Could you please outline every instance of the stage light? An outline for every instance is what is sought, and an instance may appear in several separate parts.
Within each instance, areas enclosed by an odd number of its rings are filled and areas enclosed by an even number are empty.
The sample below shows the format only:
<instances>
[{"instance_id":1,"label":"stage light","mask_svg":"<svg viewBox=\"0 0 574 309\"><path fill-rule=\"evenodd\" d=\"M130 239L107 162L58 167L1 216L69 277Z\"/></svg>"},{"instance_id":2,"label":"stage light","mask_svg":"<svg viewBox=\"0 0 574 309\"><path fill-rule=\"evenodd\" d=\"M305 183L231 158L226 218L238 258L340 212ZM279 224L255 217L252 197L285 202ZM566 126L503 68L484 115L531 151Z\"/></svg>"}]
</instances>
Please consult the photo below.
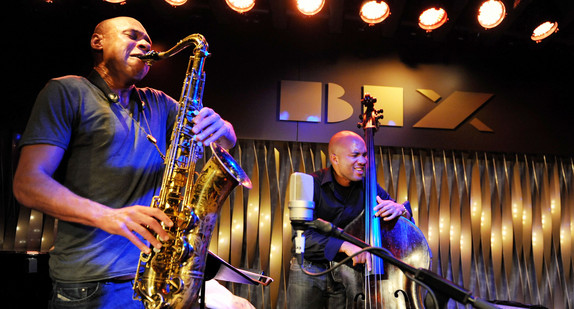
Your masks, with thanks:
<instances>
[{"instance_id":1,"label":"stage light","mask_svg":"<svg viewBox=\"0 0 574 309\"><path fill-rule=\"evenodd\" d=\"M237 12L242 13L246 12L252 9L255 5L255 0L226 0L226 2L230 8Z\"/></svg>"},{"instance_id":2,"label":"stage light","mask_svg":"<svg viewBox=\"0 0 574 309\"><path fill-rule=\"evenodd\" d=\"M167 3L173 6L180 6L186 3L188 1L186 0L165 0Z\"/></svg>"},{"instance_id":3,"label":"stage light","mask_svg":"<svg viewBox=\"0 0 574 309\"><path fill-rule=\"evenodd\" d=\"M437 8L433 7L425 10L420 14L419 19L419 27L420 27L428 32L438 28L444 24L448 19L447 12L442 8Z\"/></svg>"},{"instance_id":4,"label":"stage light","mask_svg":"<svg viewBox=\"0 0 574 309\"><path fill-rule=\"evenodd\" d=\"M126 3L126 0L103 0L110 3L119 4L121 4L122 5ZM45 1L51 3L52 1L50 0L49 1Z\"/></svg>"},{"instance_id":5,"label":"stage light","mask_svg":"<svg viewBox=\"0 0 574 309\"><path fill-rule=\"evenodd\" d=\"M318 13L323 8L325 1L323 0L297 0L297 7L300 12L305 15L314 15Z\"/></svg>"},{"instance_id":6,"label":"stage light","mask_svg":"<svg viewBox=\"0 0 574 309\"><path fill-rule=\"evenodd\" d=\"M546 38L552 34L558 31L558 24L559 23L555 22L546 21L535 28L531 36L531 39L536 42L539 43L541 40Z\"/></svg>"},{"instance_id":7,"label":"stage light","mask_svg":"<svg viewBox=\"0 0 574 309\"><path fill-rule=\"evenodd\" d=\"M381 22L389 16L390 12L389 7L386 2L382 1L372 0L365 2L362 6L360 10L360 16L362 20L370 25L376 24Z\"/></svg>"},{"instance_id":8,"label":"stage light","mask_svg":"<svg viewBox=\"0 0 574 309\"><path fill-rule=\"evenodd\" d=\"M479 9L478 16L478 23L486 29L490 29L495 27L499 25L505 17L506 13L505 5L502 1L496 0L487 0L482 3Z\"/></svg>"}]
</instances>

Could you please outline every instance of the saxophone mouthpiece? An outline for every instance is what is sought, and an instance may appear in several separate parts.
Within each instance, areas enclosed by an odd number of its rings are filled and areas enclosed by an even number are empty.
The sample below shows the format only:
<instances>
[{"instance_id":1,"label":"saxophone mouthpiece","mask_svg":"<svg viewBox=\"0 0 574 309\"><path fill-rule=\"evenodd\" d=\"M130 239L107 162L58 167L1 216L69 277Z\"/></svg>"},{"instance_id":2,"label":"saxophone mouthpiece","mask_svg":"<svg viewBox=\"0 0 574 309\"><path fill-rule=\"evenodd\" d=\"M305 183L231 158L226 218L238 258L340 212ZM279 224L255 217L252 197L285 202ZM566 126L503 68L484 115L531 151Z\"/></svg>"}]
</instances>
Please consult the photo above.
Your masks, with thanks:
<instances>
[{"instance_id":1,"label":"saxophone mouthpiece","mask_svg":"<svg viewBox=\"0 0 574 309\"><path fill-rule=\"evenodd\" d=\"M137 55L136 57L146 62L150 65L151 65L157 61L163 59L158 52L152 50L147 53L143 55Z\"/></svg>"}]
</instances>

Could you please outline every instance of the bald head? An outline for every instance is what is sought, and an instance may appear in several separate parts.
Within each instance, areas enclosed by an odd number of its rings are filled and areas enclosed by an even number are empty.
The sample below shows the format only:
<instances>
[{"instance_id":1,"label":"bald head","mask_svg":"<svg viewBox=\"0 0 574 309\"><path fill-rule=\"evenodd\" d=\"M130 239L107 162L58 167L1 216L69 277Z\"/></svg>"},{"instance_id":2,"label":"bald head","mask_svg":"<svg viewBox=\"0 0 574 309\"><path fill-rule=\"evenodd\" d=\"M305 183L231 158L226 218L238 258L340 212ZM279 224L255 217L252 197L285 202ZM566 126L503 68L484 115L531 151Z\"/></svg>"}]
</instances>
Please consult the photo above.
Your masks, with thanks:
<instances>
[{"instance_id":1,"label":"bald head","mask_svg":"<svg viewBox=\"0 0 574 309\"><path fill-rule=\"evenodd\" d=\"M353 181L357 181L361 180L364 174L365 166L367 162L366 157L367 152L365 142L361 136L351 131L340 131L331 137L329 144L329 158L334 171L334 177L337 182L344 186L348 186Z\"/></svg>"},{"instance_id":2,"label":"bald head","mask_svg":"<svg viewBox=\"0 0 574 309\"><path fill-rule=\"evenodd\" d=\"M329 142L328 150L330 155L340 153L344 149L348 149L350 144L354 142L365 143L362 137L356 133L351 131L340 131L332 136Z\"/></svg>"},{"instance_id":3,"label":"bald head","mask_svg":"<svg viewBox=\"0 0 574 309\"><path fill-rule=\"evenodd\" d=\"M97 44L93 44L95 39L97 43L98 41L107 36L110 37L126 31L135 31L134 35L138 33L148 41L151 46L151 41L145 29L141 23L137 20L131 17L123 16L112 18L101 21L97 26L96 26L92 35L92 48L94 52L101 51L101 45Z\"/></svg>"},{"instance_id":4,"label":"bald head","mask_svg":"<svg viewBox=\"0 0 574 309\"><path fill-rule=\"evenodd\" d=\"M142 24L137 20L131 17L123 16L107 19L102 21L96 26L94 30L94 34L98 34L102 35L106 33L119 27L119 28L136 25L142 28L144 28Z\"/></svg>"},{"instance_id":5,"label":"bald head","mask_svg":"<svg viewBox=\"0 0 574 309\"><path fill-rule=\"evenodd\" d=\"M112 89L125 89L144 78L149 70L149 66L138 57L151 50L151 41L146 30L140 22L134 18L122 16L104 20L97 25L91 38L91 45L94 55L94 67L100 74Z\"/></svg>"}]
</instances>

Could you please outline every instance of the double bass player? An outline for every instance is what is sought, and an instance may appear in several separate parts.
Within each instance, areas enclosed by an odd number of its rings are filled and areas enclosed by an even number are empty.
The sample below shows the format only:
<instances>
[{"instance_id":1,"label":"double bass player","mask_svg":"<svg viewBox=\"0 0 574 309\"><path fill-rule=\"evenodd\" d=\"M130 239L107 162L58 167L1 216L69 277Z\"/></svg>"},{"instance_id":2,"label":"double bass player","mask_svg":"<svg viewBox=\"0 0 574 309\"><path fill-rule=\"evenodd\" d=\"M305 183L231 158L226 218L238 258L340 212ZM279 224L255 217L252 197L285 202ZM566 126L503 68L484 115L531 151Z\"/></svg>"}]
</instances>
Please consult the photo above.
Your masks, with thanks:
<instances>
[{"instance_id":1,"label":"double bass player","mask_svg":"<svg viewBox=\"0 0 574 309\"><path fill-rule=\"evenodd\" d=\"M364 139L359 135L351 131L341 131L331 137L328 148L331 166L313 173L314 187L314 219L320 218L344 229L350 225L364 225L364 219L360 219L365 206L365 195L363 183L367 162L367 151ZM324 275L317 277L305 275L295 257L291 261L290 274L288 286L288 307L293 309L310 308L354 308L355 296L363 292L364 282L364 267L370 268L369 253L362 253L352 258L352 265L344 265ZM308 271L315 273L328 269L330 264L358 252L360 248L350 243L334 237L321 234L309 228L304 234L306 241L304 257L302 267ZM375 215L387 222L401 216L412 219L412 212L408 202L401 204L394 201L386 191L377 185L377 205L373 208ZM353 235L362 239L364 235Z\"/></svg>"}]
</instances>

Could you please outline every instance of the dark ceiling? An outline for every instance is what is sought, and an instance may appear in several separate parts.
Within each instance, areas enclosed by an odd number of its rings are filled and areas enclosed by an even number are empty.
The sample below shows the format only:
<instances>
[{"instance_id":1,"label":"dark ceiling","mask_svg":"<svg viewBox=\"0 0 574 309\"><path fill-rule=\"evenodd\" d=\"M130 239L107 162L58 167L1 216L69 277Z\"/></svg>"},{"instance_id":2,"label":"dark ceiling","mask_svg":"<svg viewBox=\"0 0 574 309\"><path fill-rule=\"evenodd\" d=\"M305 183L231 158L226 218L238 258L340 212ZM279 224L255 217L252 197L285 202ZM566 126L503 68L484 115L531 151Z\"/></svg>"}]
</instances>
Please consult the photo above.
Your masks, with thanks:
<instances>
[{"instance_id":1,"label":"dark ceiling","mask_svg":"<svg viewBox=\"0 0 574 309\"><path fill-rule=\"evenodd\" d=\"M383 52L397 53L405 63L412 65L433 62L448 62L479 57L510 67L522 66L532 59L545 59L553 68L540 65L539 72L561 76L569 75L574 51L574 0L506 0L507 16L499 27L489 30L482 29L477 23L476 12L482 0L445 0L450 20L442 27L429 33L417 27L417 17L426 0L387 0L392 14L383 22L373 26L366 25L357 15L362 0L328 0L320 13L310 17L301 14L294 8L294 0L256 0L255 9L241 15L227 7L225 0L189 0L184 6L174 7L161 0L126 0L125 5L113 4L100 0L52 0L51 4L43 0L20 0L8 2L5 12L3 40L7 75L11 77L7 100L19 102L13 112L2 115L2 126L9 126L24 124L35 96L48 79L68 74L84 75L91 70L89 40L95 25L103 19L122 15L135 17L141 21L154 41L154 49L160 51L172 46L179 40L192 33L203 33L208 40L212 53L221 55L223 49L240 61L244 57L252 57L244 50L259 49L258 55L280 62L282 56L302 59L301 63L333 61L342 55L351 53L360 57L377 57ZM559 31L540 43L534 42L529 38L535 23L548 14L552 14L559 23Z\"/></svg>"},{"instance_id":2,"label":"dark ceiling","mask_svg":"<svg viewBox=\"0 0 574 309\"><path fill-rule=\"evenodd\" d=\"M146 28L154 28L157 35L162 35L161 28L170 31L176 27L184 27L189 24L201 23L222 29L248 29L269 32L275 31L292 32L297 35L320 35L324 36L351 35L368 33L373 38L407 40L425 40L435 42L445 42L451 40L479 46L494 46L502 44L524 44L529 47L538 48L549 46L569 49L574 47L574 1L560 0L505 0L507 11L506 18L499 27L489 30L481 28L476 19L476 13L482 0L443 0L449 16L448 22L441 28L428 33L417 27L417 17L424 5L441 1L387 0L392 14L382 23L372 26L367 25L357 16L362 0L328 0L320 13L310 17L300 14L294 7L295 0L257 0L255 8L248 12L240 14L228 8L224 0L190 0L180 7L173 7L161 0L126 0L125 4L113 4L98 0L52 0L52 4L41 0L19 0L17 5L16 14L21 14L30 21L30 17L41 20L47 17L51 18L45 26L65 20L91 23L90 27L103 18L116 15L128 15L143 19ZM559 31L538 45L529 39L535 24L540 22L546 16L553 16L559 23ZM68 29L82 26L70 24ZM156 22L161 22L159 30Z\"/></svg>"},{"instance_id":3,"label":"dark ceiling","mask_svg":"<svg viewBox=\"0 0 574 309\"><path fill-rule=\"evenodd\" d=\"M463 66L478 75L469 78L487 80L503 76L513 79L513 83L504 83L535 90L537 97L553 107L525 106L520 108L544 115L565 126L570 124L565 118L573 113L569 91L574 63L574 0L524 0L506 3L508 15L499 27L490 30L480 29L475 15L481 0L448 0L449 21L440 29L427 33L418 27L416 21L424 0L388 0L391 10L391 16L381 24L367 26L357 15L361 0L329 0L319 15L307 17L295 10L291 0L259 0L252 11L240 15L227 7L224 0L190 0L182 7L172 7L163 0L129 0L123 5L106 3L102 0L53 0L51 4L41 0L8 1L4 10L3 28L4 73L8 81L4 91L6 107L0 115L1 131L22 131L36 96L50 78L71 74L86 75L92 69L89 40L96 24L106 18L123 15L135 17L141 21L153 40L153 48L161 52L191 33L204 34L210 45L209 75L210 85L230 84L251 94L261 91L260 84L247 84L261 78L295 79L316 67L336 67L340 60L348 63L361 58L398 59L415 70L427 64L435 64L453 69ZM144 85L160 89L177 98L179 94L187 57L176 57L158 66L146 78ZM535 23L549 13L556 14L560 30L539 44L529 38ZM542 77L552 88L538 89L535 82Z\"/></svg>"}]
</instances>

